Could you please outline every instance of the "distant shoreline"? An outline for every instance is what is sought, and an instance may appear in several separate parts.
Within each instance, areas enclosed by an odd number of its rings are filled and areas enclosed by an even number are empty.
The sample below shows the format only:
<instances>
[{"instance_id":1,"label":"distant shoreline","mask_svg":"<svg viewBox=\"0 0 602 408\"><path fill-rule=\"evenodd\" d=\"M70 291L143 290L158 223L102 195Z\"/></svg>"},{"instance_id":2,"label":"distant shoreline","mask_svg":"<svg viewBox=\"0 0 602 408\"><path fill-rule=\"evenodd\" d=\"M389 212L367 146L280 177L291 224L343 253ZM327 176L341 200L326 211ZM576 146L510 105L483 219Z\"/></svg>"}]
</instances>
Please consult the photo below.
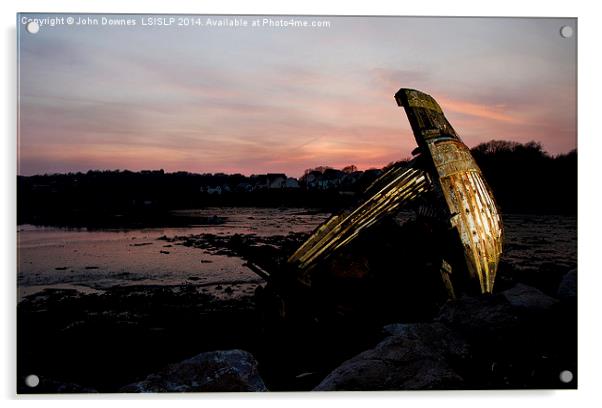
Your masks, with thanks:
<instances>
[{"instance_id":1,"label":"distant shoreline","mask_svg":"<svg viewBox=\"0 0 602 408\"><path fill-rule=\"evenodd\" d=\"M289 208L319 208L333 212L357 203L365 189L394 162L383 168L360 171L354 166L336 169L325 166L309 169L299 180L280 173L272 173L247 176L240 174L196 174L184 172L167 173L162 170L134 172L128 171L92 171L77 173L17 177L17 224L105 227L131 227L151 225L160 226L189 225L191 220L173 216L172 211L194 208L225 207ZM557 214L577 214L577 150L562 155L551 156L544 151L539 143L531 142L524 144L502 141L492 141L473 148L472 153L490 187L501 213Z\"/></svg>"}]
</instances>

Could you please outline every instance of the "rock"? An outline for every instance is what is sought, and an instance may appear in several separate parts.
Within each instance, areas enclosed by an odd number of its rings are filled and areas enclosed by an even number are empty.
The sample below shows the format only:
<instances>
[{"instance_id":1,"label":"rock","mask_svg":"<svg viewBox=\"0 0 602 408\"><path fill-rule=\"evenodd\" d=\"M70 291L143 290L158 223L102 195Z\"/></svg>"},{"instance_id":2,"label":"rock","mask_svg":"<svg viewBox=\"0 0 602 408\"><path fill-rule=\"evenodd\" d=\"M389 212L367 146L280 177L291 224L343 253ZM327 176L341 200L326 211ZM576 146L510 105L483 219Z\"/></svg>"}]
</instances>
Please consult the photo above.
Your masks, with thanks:
<instances>
[{"instance_id":1,"label":"rock","mask_svg":"<svg viewBox=\"0 0 602 408\"><path fill-rule=\"evenodd\" d=\"M501 292L501 293L507 300L514 307L532 312L542 312L547 310L559 302L557 300L545 294L538 289L519 283L512 288Z\"/></svg>"},{"instance_id":2,"label":"rock","mask_svg":"<svg viewBox=\"0 0 602 408\"><path fill-rule=\"evenodd\" d=\"M216 351L203 353L179 363L173 364L161 371L148 376L142 381L125 386L119 391L124 392L245 392L268 391L257 370L257 361L248 351L236 350Z\"/></svg>"},{"instance_id":3,"label":"rock","mask_svg":"<svg viewBox=\"0 0 602 408\"><path fill-rule=\"evenodd\" d=\"M557 295L558 298L563 300L572 299L576 298L577 294L577 269L575 268L566 273L563 277L558 288Z\"/></svg>"},{"instance_id":4,"label":"rock","mask_svg":"<svg viewBox=\"0 0 602 408\"><path fill-rule=\"evenodd\" d=\"M504 296L499 295L487 295L476 297L465 297L455 300L447 302L442 308L436 320L472 338L479 338L486 337L501 332L515 329L519 324L519 319L515 310Z\"/></svg>"},{"instance_id":5,"label":"rock","mask_svg":"<svg viewBox=\"0 0 602 408\"><path fill-rule=\"evenodd\" d=\"M399 324L389 324L383 328L384 333L393 336L401 336L414 341L421 341L427 344L439 353L443 355L457 359L464 359L469 358L470 354L469 347L465 340L456 333L454 333L447 327L440 323L413 323L409 324L401 323Z\"/></svg>"},{"instance_id":6,"label":"rock","mask_svg":"<svg viewBox=\"0 0 602 408\"><path fill-rule=\"evenodd\" d=\"M468 344L441 323L416 323L414 324L399 324L386 326L385 331L392 335L381 342L373 349L364 352L348 360L329 374L314 390L319 391L350 390L395 390L444 389L462 388L463 380L451 365L456 362L469 357Z\"/></svg>"}]
</instances>

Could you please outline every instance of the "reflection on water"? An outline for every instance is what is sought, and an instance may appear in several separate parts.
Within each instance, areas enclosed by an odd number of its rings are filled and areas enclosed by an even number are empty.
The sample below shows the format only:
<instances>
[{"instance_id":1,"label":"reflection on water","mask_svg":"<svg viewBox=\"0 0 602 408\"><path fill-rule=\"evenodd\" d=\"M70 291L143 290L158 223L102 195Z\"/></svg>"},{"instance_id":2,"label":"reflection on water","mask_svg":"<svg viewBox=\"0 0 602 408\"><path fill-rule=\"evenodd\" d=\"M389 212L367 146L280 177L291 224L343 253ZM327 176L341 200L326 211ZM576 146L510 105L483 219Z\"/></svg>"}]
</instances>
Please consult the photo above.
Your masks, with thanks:
<instances>
[{"instance_id":1,"label":"reflection on water","mask_svg":"<svg viewBox=\"0 0 602 408\"><path fill-rule=\"evenodd\" d=\"M171 244L157 239L162 236L169 236L210 233L219 235L252 234L265 236L282 235L292 232L312 232L329 214L303 209L220 208L180 211L183 216L198 216L201 220L214 215L226 219L223 224L194 226L187 228L163 228L128 230L109 230L93 231L24 225L18 228L18 276L19 298L49 287L60 289L76 289L88 292L117 285L148 284L182 284L188 281L206 285L230 282L260 282L258 276L242 264L245 262L241 258L212 254L200 249Z\"/></svg>"},{"instance_id":2,"label":"reflection on water","mask_svg":"<svg viewBox=\"0 0 602 408\"><path fill-rule=\"evenodd\" d=\"M180 284L193 281L197 284L210 285L231 282L260 282L259 278L245 266L240 258L213 254L197 248L175 245L157 239L163 235L170 236L208 233L221 235L254 234L262 236L285 235L291 232L311 232L330 215L304 209L237 208L206 208L208 209L180 211L181 215L192 216L198 215L199 219L215 216L226 218L223 224L194 226L187 228L162 228L119 231L115 230L93 231L29 226L18 226L18 281L20 298L49 287L81 290L89 293L116 285L149 284ZM576 266L576 217L564 216L504 215L505 233L505 246L504 259L517 267L537 267L546 261L568 267Z\"/></svg>"}]
</instances>

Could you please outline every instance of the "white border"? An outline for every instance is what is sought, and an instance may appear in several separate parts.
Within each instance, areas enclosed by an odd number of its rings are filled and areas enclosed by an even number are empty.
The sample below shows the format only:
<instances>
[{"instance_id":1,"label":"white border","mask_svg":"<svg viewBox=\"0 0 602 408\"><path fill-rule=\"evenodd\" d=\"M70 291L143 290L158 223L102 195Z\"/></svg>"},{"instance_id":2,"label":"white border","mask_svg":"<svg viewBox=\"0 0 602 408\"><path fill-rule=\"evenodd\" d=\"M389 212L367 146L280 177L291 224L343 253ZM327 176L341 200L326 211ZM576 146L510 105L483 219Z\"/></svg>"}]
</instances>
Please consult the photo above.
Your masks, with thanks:
<instances>
[{"instance_id":1,"label":"white border","mask_svg":"<svg viewBox=\"0 0 602 408\"><path fill-rule=\"evenodd\" d=\"M113 395L76 397L94 405L106 404L109 399L121 404L163 405L168 399L196 405L210 403L249 404L257 407L284 403L294 406L340 403L350 406L365 406L370 403L389 405L408 404L413 407L423 405L475 407L506 407L520 402L545 404L546 408L560 406L600 405L599 383L600 347L602 340L600 333L600 268L596 258L602 229L600 218L599 169L602 133L600 123L600 77L602 70L599 54L602 22L592 2L563 1L529 2L522 0L507 0L496 3L470 0L390 2L382 0L358 1L354 0L340 1L308 0L291 2L255 0L221 1L151 0L126 2L122 0L82 1L3 0L0 4L3 34L2 49L4 95L0 98L2 117L5 130L2 136L2 155L0 175L2 183L0 234L3 266L1 273L2 285L2 325L0 339L2 353L0 373L0 397L15 402L15 348L16 230L15 224L16 126L15 12L68 12L250 14L411 15L579 17L579 130L578 141L579 163L579 391L534 391L432 392L304 394L280 393L257 395ZM73 397L56 397L42 404L53 406L80 404ZM20 398L26 404L38 402L39 398Z\"/></svg>"}]
</instances>

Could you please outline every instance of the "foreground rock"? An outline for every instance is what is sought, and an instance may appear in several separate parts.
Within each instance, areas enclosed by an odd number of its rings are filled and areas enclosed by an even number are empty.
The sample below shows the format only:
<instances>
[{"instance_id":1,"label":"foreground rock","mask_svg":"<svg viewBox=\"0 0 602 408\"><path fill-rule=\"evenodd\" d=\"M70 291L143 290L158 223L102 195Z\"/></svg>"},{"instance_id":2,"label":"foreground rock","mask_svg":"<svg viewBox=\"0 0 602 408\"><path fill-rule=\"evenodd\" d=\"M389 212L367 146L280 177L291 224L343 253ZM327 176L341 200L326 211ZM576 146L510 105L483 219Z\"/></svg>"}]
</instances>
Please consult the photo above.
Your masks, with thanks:
<instances>
[{"instance_id":1,"label":"foreground rock","mask_svg":"<svg viewBox=\"0 0 602 408\"><path fill-rule=\"evenodd\" d=\"M473 355L464 375L466 381L465 388L489 389L562 388L575 388L576 382L562 383L559 379L559 374L564 370L576 371L576 311L571 303L556 299L533 287L520 283L495 295L462 298L446 303L442 308L437 320L466 339L470 344Z\"/></svg>"},{"instance_id":2,"label":"foreground rock","mask_svg":"<svg viewBox=\"0 0 602 408\"><path fill-rule=\"evenodd\" d=\"M345 362L328 375L314 390L319 391L352 390L405 390L428 389L452 389L462 387L463 380L453 367L456 363L469 357L469 349L466 342L440 323L418 323L414 324L399 324L386 326L385 331L392 335L380 343L373 349L364 352Z\"/></svg>"},{"instance_id":3,"label":"foreground rock","mask_svg":"<svg viewBox=\"0 0 602 408\"><path fill-rule=\"evenodd\" d=\"M257 362L251 354L242 350L227 350L202 353L196 356L176 364L172 364L162 371L152 374L142 381L125 386L119 391L124 392L245 392L268 391L257 370Z\"/></svg>"},{"instance_id":4,"label":"foreground rock","mask_svg":"<svg viewBox=\"0 0 602 408\"><path fill-rule=\"evenodd\" d=\"M519 283L509 289L494 295L485 295L474 297L465 297L452 301L447 302L442 308L436 320L472 339L481 339L493 336L498 337L502 335L513 334L518 329L529 323L529 319L545 313L550 314L559 303L557 299L547 295L538 289L524 284Z\"/></svg>"},{"instance_id":5,"label":"foreground rock","mask_svg":"<svg viewBox=\"0 0 602 408\"><path fill-rule=\"evenodd\" d=\"M451 328L458 331L472 339L480 339L512 330L516 328L519 323L519 318L514 308L504 295L498 295L461 298L447 303L443 306L437 320L442 323Z\"/></svg>"},{"instance_id":6,"label":"foreground rock","mask_svg":"<svg viewBox=\"0 0 602 408\"><path fill-rule=\"evenodd\" d=\"M519 283L512 288L501 293L512 306L516 308L531 312L545 312L558 303L559 301L545 294L538 289Z\"/></svg>"},{"instance_id":7,"label":"foreground rock","mask_svg":"<svg viewBox=\"0 0 602 408\"><path fill-rule=\"evenodd\" d=\"M577 269L575 268L566 273L563 277L558 288L557 295L558 298L564 300L575 299L577 295Z\"/></svg>"},{"instance_id":8,"label":"foreground rock","mask_svg":"<svg viewBox=\"0 0 602 408\"><path fill-rule=\"evenodd\" d=\"M564 384L557 378L560 372L567 369L575 372L574 357L576 328L572 327L575 317L569 303L556 299L533 287L520 283L494 295L463 297L445 304L433 323L396 324L385 326L385 331L389 336L373 348L357 355L333 370L314 390L390 390L442 389L573 388L576 383ZM571 278L569 274L565 279L569 287Z\"/></svg>"}]
</instances>

